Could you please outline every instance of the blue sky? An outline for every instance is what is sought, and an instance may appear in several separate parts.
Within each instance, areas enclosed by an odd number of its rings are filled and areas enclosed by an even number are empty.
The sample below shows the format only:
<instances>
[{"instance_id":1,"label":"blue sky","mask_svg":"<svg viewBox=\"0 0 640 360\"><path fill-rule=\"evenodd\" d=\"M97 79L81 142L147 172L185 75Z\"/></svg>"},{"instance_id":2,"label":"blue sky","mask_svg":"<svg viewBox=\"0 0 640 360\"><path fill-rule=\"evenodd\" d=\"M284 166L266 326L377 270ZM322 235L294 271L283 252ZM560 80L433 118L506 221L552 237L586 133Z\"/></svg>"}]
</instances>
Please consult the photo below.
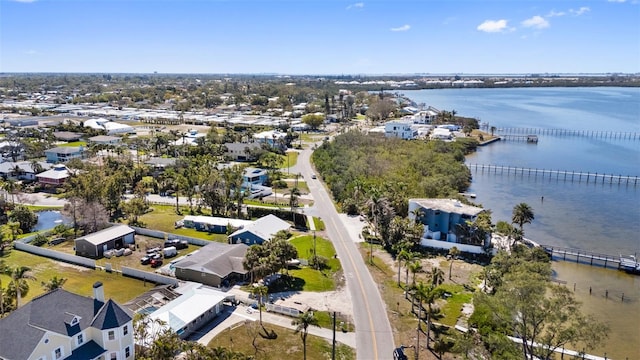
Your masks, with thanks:
<instances>
[{"instance_id":1,"label":"blue sky","mask_svg":"<svg viewBox=\"0 0 640 360\"><path fill-rule=\"evenodd\" d=\"M479 0L374 0L370 1L306 0L0 0L0 72L34 72L229 73L336 74L447 73L469 74L478 73L600 73L609 72L640 73L640 0L550 0L546 1L510 0L493 1Z\"/></svg>"}]
</instances>

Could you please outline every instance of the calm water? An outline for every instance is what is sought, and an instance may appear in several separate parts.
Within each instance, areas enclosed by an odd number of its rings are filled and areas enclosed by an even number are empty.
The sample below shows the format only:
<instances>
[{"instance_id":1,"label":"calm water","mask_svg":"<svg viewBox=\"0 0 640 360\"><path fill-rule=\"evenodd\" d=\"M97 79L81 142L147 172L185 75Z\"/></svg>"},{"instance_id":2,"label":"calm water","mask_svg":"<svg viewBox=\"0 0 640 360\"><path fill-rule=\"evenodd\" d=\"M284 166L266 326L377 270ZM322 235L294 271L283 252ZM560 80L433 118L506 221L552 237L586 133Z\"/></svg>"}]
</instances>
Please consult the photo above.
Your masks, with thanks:
<instances>
[{"instance_id":1,"label":"calm water","mask_svg":"<svg viewBox=\"0 0 640 360\"><path fill-rule=\"evenodd\" d=\"M578 248L615 255L640 253L640 186L568 182L549 178L497 175L472 171L473 181L469 192L477 194L476 202L492 210L494 222L501 220L510 221L512 206L524 201L533 207L535 217L533 223L525 226L525 236L543 244ZM640 88L536 88L532 89L462 89L405 91L405 95L418 103L424 103L439 109L454 110L461 116L475 117L498 128L507 127L568 129L598 131L640 132ZM640 141L544 135L539 135L539 142L535 145L522 142L499 142L483 147L467 158L467 163L500 165L640 176ZM612 330L611 336L606 345L596 353L601 356L605 353L615 359L640 359L640 279L617 271L563 262L555 262L556 278L588 290L575 293L585 305L585 310L610 323ZM614 301L588 295L589 286L615 294L626 294L626 301Z\"/></svg>"},{"instance_id":2,"label":"calm water","mask_svg":"<svg viewBox=\"0 0 640 360\"><path fill-rule=\"evenodd\" d=\"M32 231L37 231L50 229L54 227L59 224L63 223L68 224L69 220L64 218L59 211L42 211L38 212L37 211L38 221L36 225Z\"/></svg>"}]
</instances>

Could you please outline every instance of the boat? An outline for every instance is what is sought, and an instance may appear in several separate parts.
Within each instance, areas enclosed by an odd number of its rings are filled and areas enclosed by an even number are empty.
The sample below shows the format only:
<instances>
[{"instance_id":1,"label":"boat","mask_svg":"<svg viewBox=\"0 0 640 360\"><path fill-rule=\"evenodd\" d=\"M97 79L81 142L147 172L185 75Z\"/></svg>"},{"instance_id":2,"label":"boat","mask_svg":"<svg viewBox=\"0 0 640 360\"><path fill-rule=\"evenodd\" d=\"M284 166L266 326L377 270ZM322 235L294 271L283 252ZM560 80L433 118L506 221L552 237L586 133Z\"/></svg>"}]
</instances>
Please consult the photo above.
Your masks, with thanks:
<instances>
[{"instance_id":1,"label":"boat","mask_svg":"<svg viewBox=\"0 0 640 360\"><path fill-rule=\"evenodd\" d=\"M619 269L629 273L638 274L640 274L640 263L637 259L635 255L631 255L627 256L620 255L620 263Z\"/></svg>"}]
</instances>

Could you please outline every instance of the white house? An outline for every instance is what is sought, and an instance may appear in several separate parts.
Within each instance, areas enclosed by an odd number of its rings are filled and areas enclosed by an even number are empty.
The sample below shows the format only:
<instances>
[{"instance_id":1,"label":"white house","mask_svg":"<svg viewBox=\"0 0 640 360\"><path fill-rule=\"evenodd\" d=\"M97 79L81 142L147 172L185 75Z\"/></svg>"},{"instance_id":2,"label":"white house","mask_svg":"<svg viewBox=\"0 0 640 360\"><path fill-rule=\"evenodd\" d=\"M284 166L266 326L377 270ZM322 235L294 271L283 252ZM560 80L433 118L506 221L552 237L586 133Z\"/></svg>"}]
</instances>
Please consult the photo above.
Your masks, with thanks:
<instances>
[{"instance_id":1,"label":"white house","mask_svg":"<svg viewBox=\"0 0 640 360\"><path fill-rule=\"evenodd\" d=\"M418 136L417 130L413 129L412 126L413 122L410 121L395 120L385 123L385 137L394 137L403 139L407 140L414 139Z\"/></svg>"},{"instance_id":2,"label":"white house","mask_svg":"<svg viewBox=\"0 0 640 360\"><path fill-rule=\"evenodd\" d=\"M223 301L227 298L226 294L218 290L199 284L192 284L182 295L166 304L155 311L148 315L151 320L160 320L166 324L171 330L184 339L217 316L223 309ZM154 326L154 322L150 322L150 326ZM151 333L157 329L149 329Z\"/></svg>"},{"instance_id":3,"label":"white house","mask_svg":"<svg viewBox=\"0 0 640 360\"><path fill-rule=\"evenodd\" d=\"M78 295L59 288L38 297L0 320L0 359L7 360L77 359L98 360L133 360L135 356L132 315L129 311L112 300L105 300L102 283L96 282L93 286L93 298Z\"/></svg>"}]
</instances>

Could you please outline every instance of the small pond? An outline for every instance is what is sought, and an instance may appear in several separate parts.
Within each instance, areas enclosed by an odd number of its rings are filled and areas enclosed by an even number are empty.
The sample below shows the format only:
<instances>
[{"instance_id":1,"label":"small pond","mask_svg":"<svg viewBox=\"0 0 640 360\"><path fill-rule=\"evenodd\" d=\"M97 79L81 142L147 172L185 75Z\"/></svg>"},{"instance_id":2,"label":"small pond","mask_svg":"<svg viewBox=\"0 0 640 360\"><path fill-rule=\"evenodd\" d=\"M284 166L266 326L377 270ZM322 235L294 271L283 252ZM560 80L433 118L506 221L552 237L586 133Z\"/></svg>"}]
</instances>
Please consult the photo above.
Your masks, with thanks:
<instances>
[{"instance_id":1,"label":"small pond","mask_svg":"<svg viewBox=\"0 0 640 360\"><path fill-rule=\"evenodd\" d=\"M71 221L63 216L59 211L41 211L36 213L38 217L38 221L36 225L32 231L38 231L50 229L54 227L59 224L63 223L68 225L71 224Z\"/></svg>"}]
</instances>

